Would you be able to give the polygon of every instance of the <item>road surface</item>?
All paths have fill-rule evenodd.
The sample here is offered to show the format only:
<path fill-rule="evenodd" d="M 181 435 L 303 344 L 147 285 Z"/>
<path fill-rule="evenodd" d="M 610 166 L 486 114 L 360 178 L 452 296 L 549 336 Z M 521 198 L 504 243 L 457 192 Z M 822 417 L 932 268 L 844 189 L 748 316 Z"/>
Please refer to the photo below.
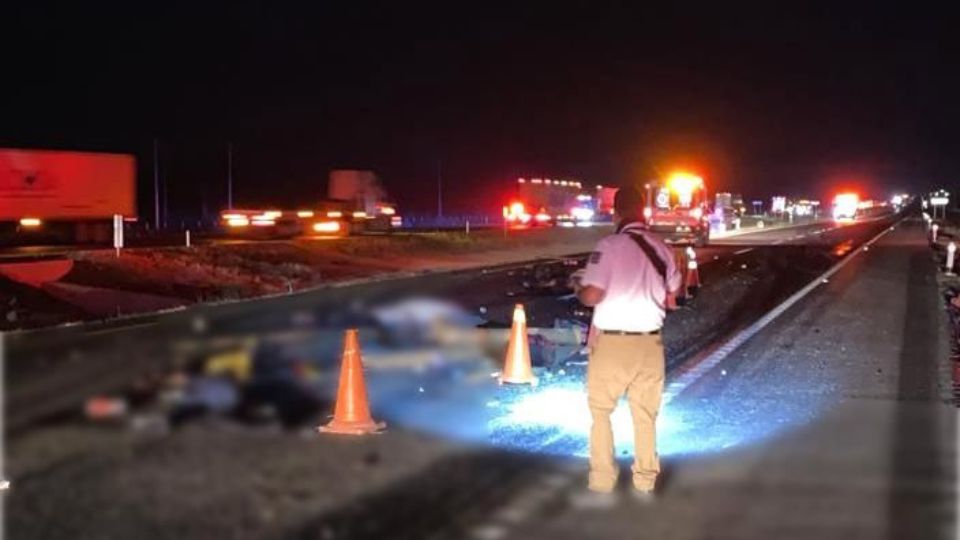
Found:
<path fill-rule="evenodd" d="M 501 389 L 489 383 L 490 361 L 390 353 L 372 339 L 365 344 L 374 412 L 391 423 L 389 432 L 375 438 L 339 440 L 221 422 L 188 424 L 166 436 L 86 425 L 71 418 L 43 426 L 24 420 L 7 453 L 13 488 L 6 496 L 10 538 L 203 537 L 272 538 L 772 538 L 951 538 L 955 516 L 956 416 L 945 381 L 949 348 L 931 260 L 918 225 L 910 222 L 885 235 L 867 251 L 852 251 L 886 225 L 851 227 L 825 233 L 765 230 L 765 242 L 745 237 L 700 252 L 706 286 L 692 306 L 670 316 L 665 336 L 670 354 L 670 382 L 684 382 L 664 410 L 661 443 L 666 465 L 660 501 L 640 509 L 625 499 L 611 511 L 589 512 L 573 509 L 569 500 L 583 487 L 585 442 L 578 362 L 538 368 L 544 383 L 536 390 Z M 43 407 L 23 400 L 61 389 L 63 397 L 94 374 L 105 379 L 138 362 L 161 362 L 175 341 L 255 334 L 292 336 L 297 354 L 329 359 L 321 368 L 320 386 L 333 387 L 338 328 L 356 324 L 369 328 L 368 311 L 356 305 L 408 295 L 458 299 L 465 310 L 503 326 L 515 300 L 527 302 L 533 326 L 544 326 L 565 308 L 556 295 L 522 288 L 530 273 L 515 265 L 498 269 L 423 276 L 142 318 L 126 325 L 38 332 L 8 340 L 8 398 L 14 414 Z M 851 252 L 858 256 L 724 358 L 708 354 Z M 697 377 L 685 375 L 712 358 L 717 364 Z"/>

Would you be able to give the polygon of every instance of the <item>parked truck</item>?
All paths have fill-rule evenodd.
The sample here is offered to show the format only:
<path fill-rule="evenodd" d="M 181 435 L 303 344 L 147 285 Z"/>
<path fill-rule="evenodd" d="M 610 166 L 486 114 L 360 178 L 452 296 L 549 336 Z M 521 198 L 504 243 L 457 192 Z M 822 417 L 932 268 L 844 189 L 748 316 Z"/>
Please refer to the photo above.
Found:
<path fill-rule="evenodd" d="M 121 215 L 126 220 L 136 220 L 136 164 L 134 156 L 122 154 L 4 148 L 0 153 L 0 242 L 17 242 L 27 238 L 41 238 L 67 242 L 94 243 L 108 242 L 112 236 L 113 215 Z"/>

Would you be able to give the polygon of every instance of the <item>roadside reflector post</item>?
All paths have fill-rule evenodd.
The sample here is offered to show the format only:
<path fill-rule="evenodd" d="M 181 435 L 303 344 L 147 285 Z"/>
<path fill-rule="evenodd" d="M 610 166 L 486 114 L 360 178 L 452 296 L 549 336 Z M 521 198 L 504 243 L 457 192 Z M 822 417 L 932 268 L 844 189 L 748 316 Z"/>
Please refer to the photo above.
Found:
<path fill-rule="evenodd" d="M 734 224 L 735 230 L 740 230 L 741 226 L 741 222 L 740 218 L 736 218 L 734 221 Z"/>
<path fill-rule="evenodd" d="M 931 227 L 931 242 L 935 244 L 937 240 L 939 226 L 935 223 L 933 223 Z"/>
<path fill-rule="evenodd" d="M 682 279 L 680 287 L 673 300 L 679 306 L 687 305 L 691 295 L 691 291 L 688 284 L 688 280 L 690 276 L 688 260 L 686 256 L 686 250 L 677 247 L 674 252 L 675 263 L 682 273 Z M 685 271 L 681 269 L 688 269 Z"/>
<path fill-rule="evenodd" d="M 955 260 L 956 245 L 952 240 L 947 247 L 946 270 L 946 275 L 954 275 L 953 269 Z"/>
<path fill-rule="evenodd" d="M 190 246 L 191 248 L 191 234 L 189 229 L 188 228 L 185 232 L 185 246 L 189 248 Z"/>
<path fill-rule="evenodd" d="M 701 286 L 697 260 L 695 251 L 693 247 L 689 247 L 686 249 L 687 269 L 685 282 L 688 293 L 692 296 Z"/>
<path fill-rule="evenodd" d="M 468 236 L 470 233 L 470 222 L 468 219 L 465 223 L 465 232 Z"/>
<path fill-rule="evenodd" d="M 764 228 L 764 222 L 761 220 L 760 219 L 757 223 L 757 228 Z"/>
<path fill-rule="evenodd" d="M 119 257 L 121 247 L 122 249 L 124 241 L 123 232 L 123 216 L 119 214 L 114 214 L 113 219 L 113 245 L 116 251 L 116 256 Z"/>

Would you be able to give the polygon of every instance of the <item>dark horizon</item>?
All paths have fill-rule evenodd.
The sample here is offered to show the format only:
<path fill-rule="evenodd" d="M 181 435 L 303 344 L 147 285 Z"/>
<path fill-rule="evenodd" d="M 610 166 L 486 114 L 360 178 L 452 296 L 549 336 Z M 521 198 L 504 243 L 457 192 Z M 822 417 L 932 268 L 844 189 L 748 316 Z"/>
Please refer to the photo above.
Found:
<path fill-rule="evenodd" d="M 245 3 L 237 6 L 164 5 L 155 12 L 141 13 L 131 5 L 51 7 L 32 5 L 11 6 L 3 40 L 9 55 L 0 108 L 0 145 L 135 153 L 140 161 L 141 215 L 152 206 L 152 140 L 158 137 L 173 216 L 215 210 L 225 202 L 226 142 L 234 145 L 235 201 L 237 205 L 292 204 L 323 196 L 328 169 L 361 168 L 376 170 L 405 213 L 434 211 L 438 161 L 443 171 L 445 212 L 497 211 L 514 177 L 535 175 L 574 177 L 590 183 L 615 184 L 642 180 L 681 166 L 703 174 L 711 191 L 734 191 L 753 199 L 777 194 L 823 196 L 836 185 L 854 185 L 877 197 L 895 189 L 918 190 L 954 183 L 960 139 L 956 132 L 960 78 L 950 64 L 953 38 L 948 16 L 910 7 L 903 10 L 775 7 L 738 13 L 724 8 L 658 11 L 629 7 L 604 10 L 550 6 L 469 9 L 450 6 L 313 6 L 296 10 Z"/>

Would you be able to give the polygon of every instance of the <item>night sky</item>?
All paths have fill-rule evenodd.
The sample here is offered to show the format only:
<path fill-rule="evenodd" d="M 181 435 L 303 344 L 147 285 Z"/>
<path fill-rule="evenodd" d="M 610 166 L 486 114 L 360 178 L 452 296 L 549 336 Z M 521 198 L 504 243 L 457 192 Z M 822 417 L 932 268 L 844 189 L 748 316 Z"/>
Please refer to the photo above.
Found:
<path fill-rule="evenodd" d="M 721 1 L 706 9 L 684 1 L 679 8 L 640 8 L 640 2 L 510 5 L 450 3 L 434 5 L 315 1 L 296 8 L 290 3 L 127 2 L 114 4 L 21 2 L 5 6 L 0 38 L 4 53 L 0 91 L 0 145 L 132 152 L 140 159 L 141 214 L 150 215 L 152 138 L 160 139 L 162 173 L 170 188 L 170 215 L 188 217 L 218 209 L 225 201 L 226 141 L 234 142 L 237 205 L 296 204 L 323 196 L 327 170 L 341 167 L 375 169 L 406 212 L 434 212 L 438 164 L 444 180 L 446 212 L 498 211 L 506 188 L 516 176 L 566 176 L 593 183 L 624 184 L 683 166 L 701 173 L 713 189 L 741 192 L 750 198 L 776 194 L 825 196 L 833 185 L 851 185 L 883 195 L 891 188 L 916 189 L 951 184 L 960 172 L 960 72 L 955 61 L 957 29 L 950 14 L 921 10 L 915 2 L 895 10 L 875 6 L 790 9 L 774 1 L 768 8 L 734 11 Z"/>

